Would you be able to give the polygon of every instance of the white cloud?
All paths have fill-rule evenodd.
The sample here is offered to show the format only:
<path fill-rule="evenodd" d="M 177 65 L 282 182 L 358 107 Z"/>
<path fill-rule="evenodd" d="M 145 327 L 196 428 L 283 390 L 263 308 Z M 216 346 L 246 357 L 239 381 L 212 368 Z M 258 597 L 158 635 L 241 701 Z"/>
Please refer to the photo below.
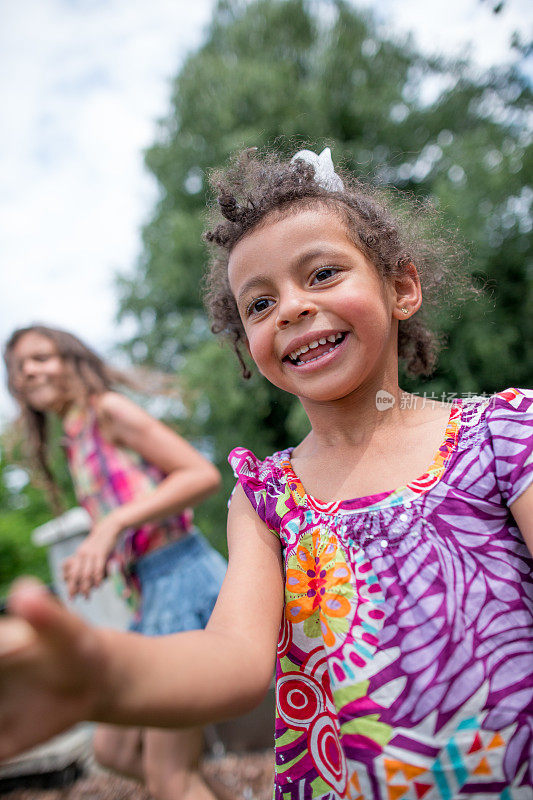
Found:
<path fill-rule="evenodd" d="M 496 4 L 494 0 L 432 0 L 428 3 L 421 0 L 385 0 L 379 4 L 372 4 L 384 27 L 412 34 L 416 44 L 426 53 L 469 57 L 482 68 L 509 62 L 513 57 L 510 45 L 512 36 L 516 32 L 526 39 L 532 35 L 533 7 L 530 0 L 505 0 L 502 10 L 496 14 L 492 11 Z"/>
<path fill-rule="evenodd" d="M 212 0 L 190 3 L 183 0 L 121 0 L 68 2 L 60 0 L 3 0 L 2 9 L 0 92 L 4 112 L 0 138 L 0 171 L 3 185 L 0 195 L 0 238 L 2 258 L 0 273 L 0 338 L 3 342 L 13 329 L 37 320 L 73 330 L 103 351 L 116 342 L 116 301 L 112 288 L 114 273 L 131 268 L 139 251 L 139 228 L 154 201 L 156 189 L 142 166 L 142 150 L 154 140 L 157 120 L 168 110 L 170 82 L 184 56 L 201 41 L 202 32 L 210 17 Z M 2 387 L 0 394 L 0 421 L 13 411 Z"/>

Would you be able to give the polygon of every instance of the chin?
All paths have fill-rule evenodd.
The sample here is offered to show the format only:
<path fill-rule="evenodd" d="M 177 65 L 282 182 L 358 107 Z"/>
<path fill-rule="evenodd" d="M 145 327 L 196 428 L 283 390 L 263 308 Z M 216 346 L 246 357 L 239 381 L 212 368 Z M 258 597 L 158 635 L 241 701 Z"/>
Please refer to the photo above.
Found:
<path fill-rule="evenodd" d="M 46 413 L 50 410 L 49 409 L 48 405 L 44 404 L 41 404 L 37 402 L 33 402 L 27 401 L 27 404 L 31 411 L 42 413 Z"/>
<path fill-rule="evenodd" d="M 305 401 L 322 404 L 329 404 L 342 401 L 354 391 L 351 387 L 345 390 L 337 387 L 332 387 L 331 384 L 320 388 L 296 391 L 291 392 L 296 395 L 301 401 Z"/>
<path fill-rule="evenodd" d="M 54 403 L 54 399 L 40 398 L 36 398 L 34 399 L 29 399 L 26 401 L 28 406 L 33 410 L 42 413 L 46 413 L 52 410 Z"/>

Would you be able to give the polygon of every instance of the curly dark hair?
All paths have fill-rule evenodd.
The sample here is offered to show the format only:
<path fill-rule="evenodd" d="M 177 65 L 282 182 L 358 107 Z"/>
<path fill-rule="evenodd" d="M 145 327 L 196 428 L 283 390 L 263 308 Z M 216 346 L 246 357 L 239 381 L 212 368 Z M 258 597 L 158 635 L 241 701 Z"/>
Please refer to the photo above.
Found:
<path fill-rule="evenodd" d="M 243 369 L 244 378 L 250 375 L 243 358 L 241 346 L 245 341 L 245 333 L 228 280 L 228 264 L 230 253 L 237 242 L 273 216 L 278 218 L 318 205 L 332 210 L 343 222 L 352 241 L 374 265 L 384 280 L 404 274 L 411 263 L 417 266 L 424 298 L 424 309 L 413 318 L 399 321 L 398 354 L 409 374 L 431 374 L 443 339 L 427 325 L 431 310 L 453 295 L 463 297 L 472 288 L 461 267 L 464 262 L 464 250 L 451 232 L 441 235 L 439 229 L 439 215 L 431 203 L 414 199 L 398 192 L 363 183 L 344 171 L 336 170 L 345 185 L 342 191 L 330 191 L 315 181 L 314 167 L 302 160 L 291 161 L 273 153 L 262 153 L 253 147 L 238 154 L 227 169 L 213 172 L 210 182 L 218 197 L 210 208 L 209 229 L 204 236 L 213 251 L 205 283 L 205 303 L 212 322 L 212 331 L 230 339 Z"/>

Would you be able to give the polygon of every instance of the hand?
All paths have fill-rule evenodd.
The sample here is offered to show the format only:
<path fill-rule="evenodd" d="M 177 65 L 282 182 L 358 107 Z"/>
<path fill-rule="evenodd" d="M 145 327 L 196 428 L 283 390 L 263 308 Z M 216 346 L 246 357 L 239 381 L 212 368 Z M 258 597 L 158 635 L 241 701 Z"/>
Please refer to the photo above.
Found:
<path fill-rule="evenodd" d="M 8 605 L 10 615 L 0 621 L 0 761 L 53 736 L 77 722 L 91 718 L 101 695 L 100 682 L 105 671 L 105 649 L 103 635 L 97 630 L 89 627 L 52 597 L 41 584 L 31 578 L 17 581 L 13 588 Z"/>
<path fill-rule="evenodd" d="M 63 573 L 70 599 L 79 594 L 88 597 L 92 589 L 100 585 L 105 576 L 108 558 L 114 548 L 122 527 L 115 514 L 111 513 L 94 525 L 90 533 L 72 556 L 63 562 Z"/>

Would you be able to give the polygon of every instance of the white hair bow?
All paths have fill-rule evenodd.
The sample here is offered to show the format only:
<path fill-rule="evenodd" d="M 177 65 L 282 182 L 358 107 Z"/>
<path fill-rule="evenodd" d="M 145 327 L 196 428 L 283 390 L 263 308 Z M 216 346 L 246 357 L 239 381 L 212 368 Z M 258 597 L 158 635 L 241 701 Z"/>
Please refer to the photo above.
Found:
<path fill-rule="evenodd" d="M 321 187 L 329 191 L 343 191 L 344 185 L 340 177 L 336 174 L 333 163 L 330 149 L 328 146 L 318 155 L 312 151 L 304 149 L 296 153 L 291 160 L 291 164 L 300 159 L 314 167 L 314 179 Z"/>

